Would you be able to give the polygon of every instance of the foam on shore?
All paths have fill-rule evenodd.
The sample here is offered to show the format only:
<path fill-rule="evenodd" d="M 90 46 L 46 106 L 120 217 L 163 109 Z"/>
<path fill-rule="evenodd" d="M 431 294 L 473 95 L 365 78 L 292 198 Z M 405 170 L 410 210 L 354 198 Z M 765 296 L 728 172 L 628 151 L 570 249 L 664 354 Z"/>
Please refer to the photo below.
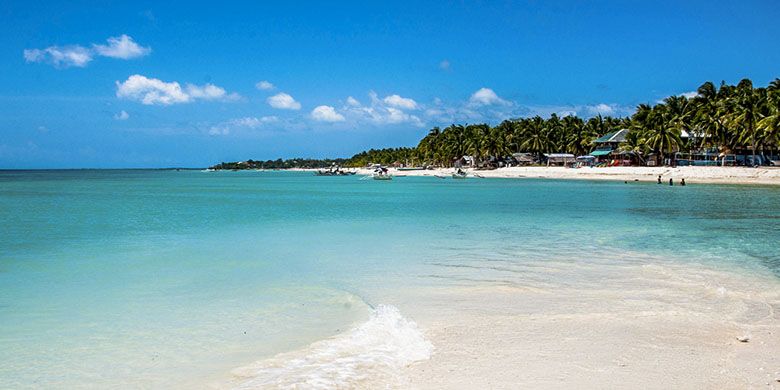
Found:
<path fill-rule="evenodd" d="M 433 346 L 422 334 L 415 322 L 403 317 L 397 308 L 387 305 L 379 305 L 372 313 L 368 321 L 343 334 L 314 343 L 305 349 L 281 354 L 245 367 L 234 370 L 235 379 L 231 387 L 235 389 L 265 389 L 270 388 L 293 389 L 299 388 L 316 389 L 348 388 L 372 386 L 396 386 L 404 383 L 403 368 L 415 362 L 428 359 L 432 354 Z"/>

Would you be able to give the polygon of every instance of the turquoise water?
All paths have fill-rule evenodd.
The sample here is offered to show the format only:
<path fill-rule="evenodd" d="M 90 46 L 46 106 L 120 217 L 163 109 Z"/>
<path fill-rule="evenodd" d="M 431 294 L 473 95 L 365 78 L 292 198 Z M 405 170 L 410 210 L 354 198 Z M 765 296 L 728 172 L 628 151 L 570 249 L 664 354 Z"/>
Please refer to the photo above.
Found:
<path fill-rule="evenodd" d="M 452 286 L 514 283 L 499 267 L 490 266 L 494 272 L 468 271 L 489 264 L 521 264 L 530 260 L 580 261 L 597 257 L 606 262 L 631 252 L 633 261 L 690 263 L 767 278 L 780 277 L 780 187 L 693 185 L 685 187 L 641 183 L 494 179 L 445 180 L 422 177 L 400 177 L 388 183 L 352 177 L 317 177 L 305 172 L 85 171 L 0 171 L 0 216 L 3 224 L 0 251 L 0 388 L 142 387 L 147 388 L 195 387 L 227 377 L 231 369 L 341 333 L 370 317 L 373 308 L 392 299 L 387 290 L 435 285 Z"/>

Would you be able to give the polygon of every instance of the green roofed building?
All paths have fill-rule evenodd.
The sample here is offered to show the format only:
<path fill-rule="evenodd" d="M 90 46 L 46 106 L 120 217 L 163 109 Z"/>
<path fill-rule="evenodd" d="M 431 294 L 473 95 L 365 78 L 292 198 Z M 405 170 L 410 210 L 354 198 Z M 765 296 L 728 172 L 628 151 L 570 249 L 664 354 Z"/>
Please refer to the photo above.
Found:
<path fill-rule="evenodd" d="M 624 142 L 629 131 L 628 129 L 623 129 L 609 133 L 593 141 L 596 146 L 596 149 L 590 153 L 591 156 L 598 157 L 608 156 L 619 147 L 620 143 Z"/>

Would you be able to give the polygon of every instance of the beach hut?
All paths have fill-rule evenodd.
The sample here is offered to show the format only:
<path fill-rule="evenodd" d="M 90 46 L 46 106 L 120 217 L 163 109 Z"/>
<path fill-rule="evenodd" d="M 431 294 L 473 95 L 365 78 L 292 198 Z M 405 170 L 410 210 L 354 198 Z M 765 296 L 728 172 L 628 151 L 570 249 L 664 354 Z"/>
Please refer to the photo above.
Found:
<path fill-rule="evenodd" d="M 572 166 L 576 161 L 575 155 L 566 153 L 551 153 L 543 155 L 547 158 L 547 166 L 553 165 Z"/>
<path fill-rule="evenodd" d="M 517 164 L 521 166 L 535 164 L 536 160 L 533 153 L 521 152 L 517 152 L 519 153 L 513 153 L 512 155 L 513 159 L 517 162 Z"/>
<path fill-rule="evenodd" d="M 593 167 L 595 164 L 596 157 L 589 155 L 586 155 L 582 156 L 578 156 L 576 159 L 576 166 L 577 168 L 584 167 Z"/>

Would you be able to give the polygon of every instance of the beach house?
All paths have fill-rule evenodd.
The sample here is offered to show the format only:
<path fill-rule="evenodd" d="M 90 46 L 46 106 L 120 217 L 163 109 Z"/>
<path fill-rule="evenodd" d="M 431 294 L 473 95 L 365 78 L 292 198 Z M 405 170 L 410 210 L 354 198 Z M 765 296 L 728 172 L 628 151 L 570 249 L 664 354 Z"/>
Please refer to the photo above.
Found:
<path fill-rule="evenodd" d="M 589 155 L 595 157 L 597 165 L 629 165 L 642 164 L 644 160 L 639 152 L 627 151 L 620 150 L 619 145 L 626 141 L 629 130 L 624 128 L 604 135 L 593 141 L 595 148 Z"/>
<path fill-rule="evenodd" d="M 628 129 L 622 129 L 620 130 L 608 133 L 592 142 L 597 146 L 590 154 L 600 160 L 608 158 L 613 152 L 617 150 L 620 144 L 624 142 L 629 131 Z"/>

